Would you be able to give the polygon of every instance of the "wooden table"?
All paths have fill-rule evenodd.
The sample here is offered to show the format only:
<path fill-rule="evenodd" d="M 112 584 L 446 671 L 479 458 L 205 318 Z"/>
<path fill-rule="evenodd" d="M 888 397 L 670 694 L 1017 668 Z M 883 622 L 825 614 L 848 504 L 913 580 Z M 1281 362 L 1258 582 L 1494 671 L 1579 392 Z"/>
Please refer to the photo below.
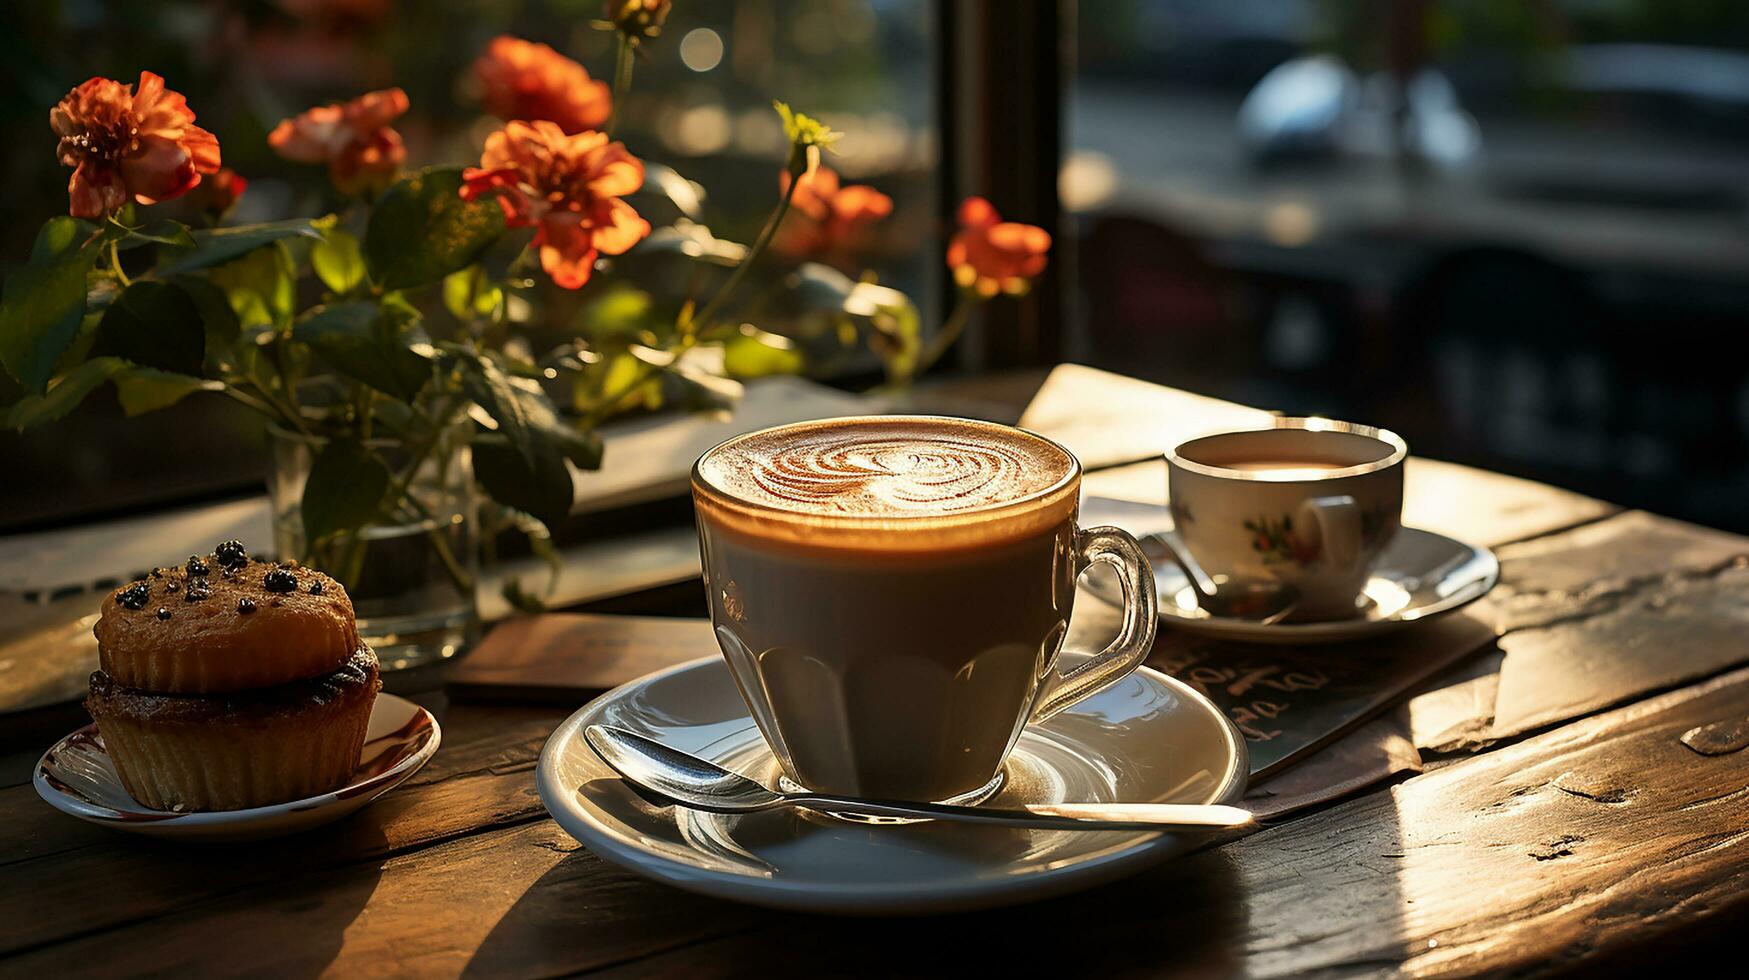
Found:
<path fill-rule="evenodd" d="M 741 975 L 771 971 L 869 975 L 1066 968 L 1078 974 L 1539 973 L 1566 967 L 1671 968 L 1721 949 L 1749 906 L 1749 751 L 1749 647 L 1749 541 L 1476 470 L 1418 460 L 1410 481 L 1410 521 L 1495 545 L 1503 561 L 1503 584 L 1484 604 L 1501 634 L 1498 644 L 1415 701 L 1441 723 L 1413 726 L 1423 770 L 1098 890 L 1020 908 L 926 919 L 848 920 L 767 911 L 690 895 L 608 867 L 547 819 L 532 785 L 535 758 L 562 709 L 452 705 L 433 689 L 419 697 L 441 714 L 444 748 L 418 777 L 350 821 L 266 846 L 176 846 L 108 833 L 50 811 L 28 785 L 36 754 L 79 719 L 76 707 L 9 721 L 0 753 L 0 975 L 44 977 L 89 973 L 313 975 Z M 1092 407 L 1085 419 L 1028 417 L 1089 457 L 1093 492 L 1157 500 L 1164 487 L 1158 462 L 1129 464 Z M 1120 380 L 1065 369 L 1051 379 L 1056 406 L 1094 389 L 1108 405 Z M 1159 411 L 1209 409 L 1158 388 L 1150 398 Z"/>

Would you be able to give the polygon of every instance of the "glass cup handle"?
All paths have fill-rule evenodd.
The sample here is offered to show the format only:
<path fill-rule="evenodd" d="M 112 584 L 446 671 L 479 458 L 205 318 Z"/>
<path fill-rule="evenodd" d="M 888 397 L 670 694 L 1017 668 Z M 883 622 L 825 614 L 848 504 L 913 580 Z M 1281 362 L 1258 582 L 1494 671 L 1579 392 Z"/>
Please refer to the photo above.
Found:
<path fill-rule="evenodd" d="M 1152 569 L 1136 539 L 1119 528 L 1104 526 L 1077 530 L 1074 545 L 1078 573 L 1097 562 L 1109 563 L 1118 571 L 1124 596 L 1122 624 L 1117 636 L 1101 653 L 1055 678 L 1035 706 L 1028 723 L 1041 722 L 1124 677 L 1142 663 L 1151 650 L 1157 630 L 1157 599 Z"/>

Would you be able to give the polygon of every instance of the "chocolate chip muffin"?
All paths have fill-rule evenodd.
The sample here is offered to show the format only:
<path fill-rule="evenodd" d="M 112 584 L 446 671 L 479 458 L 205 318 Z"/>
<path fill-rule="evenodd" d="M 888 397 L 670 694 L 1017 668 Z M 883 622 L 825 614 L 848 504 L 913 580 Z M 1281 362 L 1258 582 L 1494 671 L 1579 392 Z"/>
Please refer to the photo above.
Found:
<path fill-rule="evenodd" d="M 356 767 L 379 683 L 376 655 L 358 639 L 351 602 L 338 582 L 312 569 L 252 560 L 238 541 L 226 541 L 209 556 L 192 556 L 180 567 L 158 570 L 107 597 L 95 630 L 102 668 L 93 674 L 87 705 L 128 792 L 143 805 L 164 810 L 230 810 L 269 805 L 316 795 L 342 786 Z"/>

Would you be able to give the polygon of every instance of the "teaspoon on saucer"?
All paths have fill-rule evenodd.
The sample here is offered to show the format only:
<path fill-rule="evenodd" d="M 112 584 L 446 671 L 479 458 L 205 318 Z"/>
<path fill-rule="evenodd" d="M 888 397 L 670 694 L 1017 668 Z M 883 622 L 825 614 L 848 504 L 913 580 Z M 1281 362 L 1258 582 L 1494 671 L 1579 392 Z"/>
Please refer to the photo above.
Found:
<path fill-rule="evenodd" d="M 691 808 L 720 813 L 747 813 L 794 805 L 818 811 L 886 817 L 937 819 L 1033 829 L 1203 831 L 1241 828 L 1252 824 L 1252 815 L 1242 808 L 1220 805 L 1133 803 L 1075 803 L 1033 804 L 1011 809 L 929 803 L 882 801 L 813 793 L 786 793 L 773 791 L 751 779 L 627 729 L 600 724 L 588 726 L 583 735 L 598 756 L 630 783 Z"/>
<path fill-rule="evenodd" d="M 1198 606 L 1212 617 L 1245 621 L 1264 626 L 1278 623 L 1293 613 L 1299 604 L 1299 592 L 1291 586 L 1270 579 L 1238 579 L 1227 576 L 1212 576 L 1205 571 L 1175 537 L 1168 533 L 1155 533 L 1138 538 L 1142 549 L 1151 560 L 1169 559 L 1182 570 L 1196 596 Z"/>

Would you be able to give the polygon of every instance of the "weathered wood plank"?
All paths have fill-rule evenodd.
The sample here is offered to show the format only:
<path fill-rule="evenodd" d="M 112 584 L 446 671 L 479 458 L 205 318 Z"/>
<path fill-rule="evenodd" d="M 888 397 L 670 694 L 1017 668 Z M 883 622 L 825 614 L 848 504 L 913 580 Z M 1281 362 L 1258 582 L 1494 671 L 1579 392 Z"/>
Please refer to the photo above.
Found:
<path fill-rule="evenodd" d="M 127 962 L 153 974 L 372 977 L 415 976 L 547 976 L 610 964 L 689 941 L 751 926 L 762 914 L 757 910 L 687 895 L 614 869 L 584 850 L 548 820 L 466 837 L 381 861 L 324 870 L 256 890 L 244 900 L 214 898 L 163 917 L 28 952 L 5 962 L 5 972 L 15 975 L 61 976 L 75 974 L 124 950 Z"/>
<path fill-rule="evenodd" d="M 1481 614 L 1494 616 L 1504 652 L 1488 738 L 1505 738 L 1718 672 L 1749 660 L 1749 539 L 1634 511 L 1573 531 L 1502 549 L 1503 582 Z"/>
<path fill-rule="evenodd" d="M 1271 412 L 1167 387 L 1071 363 L 1054 368 L 1020 418 L 1018 425 L 1052 438 L 1070 449 L 1086 468 L 1094 469 L 1150 458 L 1190 438 L 1225 429 L 1252 427 L 1269 421 Z"/>
<path fill-rule="evenodd" d="M 153 969 L 347 975 L 402 973 L 551 974 L 617 964 L 628 975 L 722 975 L 809 970 L 868 975 L 915 974 L 979 965 L 985 970 L 1037 968 L 1068 952 L 1081 973 L 1176 972 L 1273 976 L 1307 973 L 1545 971 L 1744 907 L 1749 875 L 1749 751 L 1703 757 L 1679 741 L 1693 727 L 1749 714 L 1749 669 L 1559 729 L 1160 868 L 1114 887 L 1038 905 L 964 916 L 889 920 L 844 920 L 766 912 L 686 895 L 612 870 L 543 821 L 476 835 L 374 863 L 315 872 L 254 894 L 249 901 L 211 900 L 166 917 L 34 950 L 7 967 L 51 976 L 119 947 Z M 249 944 L 214 942 L 213 936 L 244 936 Z"/>
<path fill-rule="evenodd" d="M 738 975 L 753 969 L 779 974 L 825 970 L 836 975 L 909 976 L 977 968 L 979 975 L 1072 965 L 1077 975 L 1228 975 L 1545 973 L 1584 964 L 1678 929 L 1749 911 L 1748 751 L 1706 758 L 1681 745 L 1680 735 L 1698 724 L 1749 714 L 1749 669 L 1600 716 L 1410 779 L 1404 783 L 1086 895 L 1014 909 L 954 917 L 870 921 L 768 917 L 763 928 L 681 948 L 602 972 L 614 977 Z"/>
<path fill-rule="evenodd" d="M 0 791 L 0 816 L 8 830 L 0 853 L 0 954 L 171 912 L 226 894 L 246 893 L 297 877 L 309 870 L 381 859 L 484 829 L 538 820 L 544 813 L 533 786 L 532 770 L 540 748 L 563 714 L 553 710 L 457 706 L 445 712 L 446 743 L 423 772 L 358 815 L 340 823 L 250 849 L 244 861 L 235 848 L 161 842 L 92 827 L 55 812 L 40 801 L 28 785 Z"/>
<path fill-rule="evenodd" d="M 955 968 L 1042 970 L 1057 960 L 1081 973 L 1544 972 L 1746 912 L 1749 751 L 1703 756 L 1678 741 L 1691 728 L 1749 718 L 1749 671 L 1741 671 L 1440 767 L 1403 783 L 1089 894 L 1017 909 L 932 920 L 856 921 L 769 913 L 687 895 L 610 869 L 542 818 L 529 771 L 560 711 L 461 707 L 445 713 L 446 745 L 424 774 L 349 822 L 256 849 L 171 846 L 104 833 L 48 811 L 25 784 L 0 791 L 0 956 L 0 973 L 57 975 L 109 963 L 162 972 L 371 975 L 550 974 L 601 969 L 629 975 L 722 975 L 791 970 L 879 975 L 933 974 Z M 1743 540 L 1641 515 L 1629 515 L 1502 550 L 1507 584 L 1489 605 L 1508 632 L 1502 673 L 1475 672 L 1429 701 L 1414 727 L 1471 747 L 1536 729 L 1749 659 L 1749 565 Z M 1580 496 L 1458 466 L 1414 460 L 1407 521 L 1494 546 L 1594 521 L 1615 509 Z M 1152 395 L 1079 368 L 1082 396 L 1055 414 L 1093 465 L 1150 455 L 1173 431 L 1254 411 L 1184 395 L 1168 418 L 1148 418 Z M 1164 499 L 1164 465 L 1154 462 L 1088 474 L 1089 491 L 1143 500 Z M 32 751 L 9 745 L 8 770 Z"/>
<path fill-rule="evenodd" d="M 518 711 L 453 708 L 448 721 L 449 742 L 425 774 L 372 808 L 370 816 L 279 846 L 258 877 L 208 873 L 205 858 L 187 859 L 188 850 L 110 835 L 66 819 L 42 806 L 27 785 L 0 791 L 0 816 L 11 830 L 0 853 L 0 894 L 28 896 L 30 915 L 11 915 L 0 928 L 0 949 L 16 948 L 171 911 L 217 894 L 304 869 L 377 859 L 492 826 L 539 818 L 540 811 L 526 775 L 557 712 Z M 1508 575 L 1519 569 L 1535 589 L 1508 592 L 1502 607 L 1521 617 L 1532 616 L 1525 595 L 1582 595 L 1595 606 L 1610 589 L 1588 589 L 1582 574 L 1564 578 L 1566 565 L 1545 569 L 1536 563 L 1564 562 L 1620 579 L 1620 570 L 1656 565 L 1658 554 L 1669 553 L 1692 566 L 1710 567 L 1730 558 L 1738 539 L 1630 514 L 1603 530 L 1572 532 L 1580 546 L 1565 548 L 1542 541 L 1511 558 Z M 1546 634 L 1536 651 L 1607 651 L 1632 667 L 1647 656 L 1634 631 L 1663 628 L 1649 613 L 1616 611 L 1615 632 L 1594 636 L 1591 618 L 1542 622 L 1525 632 Z M 1715 595 L 1696 614 L 1699 623 L 1729 622 L 1733 607 L 1740 616 L 1746 584 L 1733 566 L 1709 576 L 1657 577 L 1681 587 L 1714 579 L 1736 591 Z M 1595 673 L 1582 661 L 1564 666 L 1554 662 L 1562 683 L 1545 690 L 1566 697 Z M 1714 655 L 1741 647 L 1743 633 L 1717 637 L 1709 649 Z M 1633 562 L 1592 566 L 1602 555 L 1633 553 Z M 1680 666 L 1694 662 L 1686 648 L 1671 648 L 1670 661 Z M 88 898 L 95 880 L 118 881 L 131 887 L 102 889 Z M 1687 623 L 1679 601 L 1664 622 Z M 1589 702 L 1569 700 L 1561 710 L 1582 711 Z M 1548 637 L 1566 637 L 1558 649 Z M 1660 676 L 1657 687 L 1675 682 Z"/>
<path fill-rule="evenodd" d="M 1749 662 L 1749 539 L 1639 512 L 1627 512 L 1595 523 L 1501 548 L 1502 584 L 1473 611 L 1495 625 L 1503 655 L 1416 699 L 1412 705 L 1416 745 L 1439 752 L 1469 751 Z"/>

